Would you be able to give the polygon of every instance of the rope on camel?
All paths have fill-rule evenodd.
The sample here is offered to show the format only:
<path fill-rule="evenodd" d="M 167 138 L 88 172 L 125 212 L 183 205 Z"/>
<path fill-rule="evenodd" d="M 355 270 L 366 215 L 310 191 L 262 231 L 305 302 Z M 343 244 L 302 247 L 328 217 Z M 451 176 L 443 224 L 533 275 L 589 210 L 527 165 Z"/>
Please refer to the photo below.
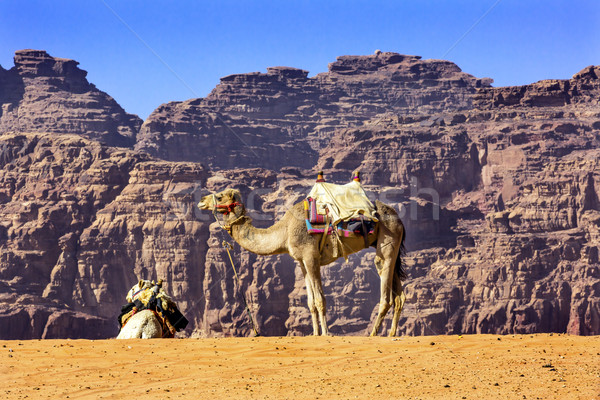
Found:
<path fill-rule="evenodd" d="M 222 245 L 226 250 L 228 254 L 231 265 L 234 271 L 235 276 L 238 282 L 240 289 L 240 293 L 242 287 L 240 279 L 236 269 L 231 255 L 230 250 L 233 250 L 233 246 L 227 241 L 223 240 Z M 252 325 L 252 328 L 256 336 L 260 336 L 251 313 L 246 297 L 242 292 L 242 296 L 246 310 Z"/>
<path fill-rule="evenodd" d="M 233 248 L 232 244 L 223 239 L 222 245 L 226 250 L 237 281 L 240 289 L 246 310 L 248 315 L 254 332 L 256 336 L 260 336 L 258 330 L 251 313 L 245 294 L 241 291 L 242 285 L 230 252 Z M 212 195 L 214 207 L 213 210 L 213 215 L 216 221 L 222 229 L 226 230 L 231 235 L 231 224 L 227 225 L 223 225 L 217 216 L 217 202 L 216 195 L 214 194 Z M 244 216 L 240 216 L 239 219 Z"/>

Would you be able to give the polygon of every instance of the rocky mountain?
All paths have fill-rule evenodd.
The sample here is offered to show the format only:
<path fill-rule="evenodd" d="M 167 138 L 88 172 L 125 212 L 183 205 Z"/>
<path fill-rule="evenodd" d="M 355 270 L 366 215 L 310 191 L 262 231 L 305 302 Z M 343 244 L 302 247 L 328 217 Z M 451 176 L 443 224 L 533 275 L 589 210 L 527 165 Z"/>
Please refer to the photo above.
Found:
<path fill-rule="evenodd" d="M 394 53 L 379 53 L 374 56 L 342 56 L 329 65 L 329 71 L 308 79 L 308 71 L 287 67 L 271 67 L 264 73 L 235 74 L 223 77 L 219 85 L 205 98 L 164 104 L 152 113 L 142 126 L 135 148 L 166 160 L 202 162 L 213 168 L 223 169 L 253 167 L 267 168 L 276 170 L 283 166 L 292 166 L 311 169 L 317 163 L 319 152 L 341 128 L 360 126 L 377 116 L 388 114 L 434 113 L 449 109 L 460 110 L 469 108 L 477 88 L 488 87 L 492 79 L 478 79 L 461 71 L 456 65 L 447 61 L 423 60 L 417 56 L 407 56 Z"/>
<path fill-rule="evenodd" d="M 600 166 L 600 67 L 587 67 L 569 79 L 542 81 L 520 87 L 491 87 L 491 79 L 469 76 L 451 62 L 380 52 L 370 56 L 342 56 L 329 66 L 329 71 L 309 78 L 307 71 L 286 67 L 270 67 L 267 72 L 226 76 L 206 98 L 163 104 L 141 126 L 109 97 L 89 84 L 75 62 L 28 50 L 17 53 L 13 70 L 0 70 L 0 279 L 0 338 L 111 337 L 118 333 L 115 319 L 127 291 L 139 279 L 162 279 L 190 322 L 183 336 L 223 336 L 252 334 L 242 297 L 246 298 L 262 335 L 298 335 L 311 333 L 303 277 L 288 255 L 260 257 L 234 246 L 232 255 L 240 278 L 235 277 L 222 241 L 230 239 L 209 214 L 194 207 L 203 194 L 234 186 L 241 191 L 256 226 L 267 227 L 310 190 L 318 167 L 330 181 L 347 182 L 353 169 L 360 169 L 368 194 L 398 208 L 407 229 L 406 290 L 408 299 L 400 323 L 401 334 L 568 332 L 574 334 L 600 334 Z M 374 318 L 379 295 L 379 280 L 373 263 L 374 253 L 367 251 L 322 268 L 330 328 L 333 334 L 365 334 Z"/>
<path fill-rule="evenodd" d="M 23 50 L 15 52 L 14 67 L 5 71 L 0 65 L 0 132 L 37 132 L 72 133 L 91 138 L 112 146 L 128 147 L 133 146 L 142 121 L 139 117 L 126 113 L 113 98 L 98 89 L 86 79 L 87 72 L 78 68 L 78 62 L 72 60 L 52 57 L 47 52 L 38 50 Z"/>

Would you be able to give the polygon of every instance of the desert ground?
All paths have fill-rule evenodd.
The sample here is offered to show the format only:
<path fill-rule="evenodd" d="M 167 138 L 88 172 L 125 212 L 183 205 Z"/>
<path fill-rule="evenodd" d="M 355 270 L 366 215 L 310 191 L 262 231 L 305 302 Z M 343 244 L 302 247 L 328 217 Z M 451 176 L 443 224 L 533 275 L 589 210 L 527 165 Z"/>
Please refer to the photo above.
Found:
<path fill-rule="evenodd" d="M 201 398 L 220 399 L 479 399 L 600 399 L 600 336 L 584 337 L 555 334 L 531 335 L 481 335 L 409 337 L 281 337 L 139 340 L 58 340 L 0 341 L 0 399 L 117 399 L 128 398 L 161 399 Z"/>

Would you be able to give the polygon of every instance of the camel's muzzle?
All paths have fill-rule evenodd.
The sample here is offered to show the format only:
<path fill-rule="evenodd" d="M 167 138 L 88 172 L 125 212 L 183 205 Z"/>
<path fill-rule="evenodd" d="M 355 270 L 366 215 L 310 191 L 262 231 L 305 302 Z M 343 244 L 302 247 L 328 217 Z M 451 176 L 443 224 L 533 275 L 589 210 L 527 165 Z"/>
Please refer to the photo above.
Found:
<path fill-rule="evenodd" d="M 211 209 L 212 204 L 211 203 L 209 196 L 202 198 L 198 205 L 197 205 L 199 209 L 206 210 Z"/>

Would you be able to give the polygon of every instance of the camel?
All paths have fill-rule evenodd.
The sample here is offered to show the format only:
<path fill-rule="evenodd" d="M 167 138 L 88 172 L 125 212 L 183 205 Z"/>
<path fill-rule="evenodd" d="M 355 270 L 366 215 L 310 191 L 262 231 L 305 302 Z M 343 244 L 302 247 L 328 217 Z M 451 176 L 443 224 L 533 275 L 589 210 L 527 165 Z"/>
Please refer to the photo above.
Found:
<path fill-rule="evenodd" d="M 175 304 L 171 298 L 166 294 L 162 288 L 162 279 L 157 283 L 147 280 L 141 280 L 131 288 L 126 297 L 129 308 L 122 310 L 122 315 L 118 317 L 121 324 L 121 317 L 123 317 L 125 322 L 116 339 L 129 339 L 140 338 L 144 339 L 153 338 L 173 337 L 175 329 L 179 331 L 179 325 L 175 328 L 167 322 L 161 323 L 156 312 L 154 311 L 155 307 L 151 309 L 144 309 L 136 312 L 136 309 L 131 309 L 134 301 L 138 300 L 146 302 L 150 296 L 161 302 L 163 309 L 170 307 L 176 308 Z M 187 319 L 182 327 L 187 326 Z"/>
<path fill-rule="evenodd" d="M 370 336 L 376 336 L 389 309 L 394 305 L 394 313 L 389 336 L 395 336 L 400 316 L 405 300 L 402 283 L 405 276 L 401 258 L 405 234 L 404 227 L 395 209 L 377 200 L 375 206 L 379 221 L 367 241 L 361 236 L 355 236 L 340 238 L 343 250 L 341 255 L 334 235 L 328 235 L 323 247 L 319 245 L 322 235 L 312 235 L 307 232 L 303 202 L 297 203 L 288 210 L 282 218 L 269 228 L 261 229 L 253 226 L 251 217 L 247 216 L 240 192 L 235 189 L 227 189 L 219 193 L 204 196 L 198 204 L 199 209 L 212 211 L 216 219 L 217 213 L 222 213 L 224 227 L 238 244 L 245 249 L 259 255 L 270 255 L 286 253 L 296 260 L 305 278 L 308 307 L 311 313 L 314 336 L 329 335 L 326 318 L 326 305 L 322 287 L 320 267 L 330 263 L 342 256 L 357 252 L 367 247 L 376 247 L 375 263 L 380 279 L 381 292 L 378 313 Z"/>
<path fill-rule="evenodd" d="M 143 339 L 158 338 L 162 338 L 163 333 L 161 325 L 152 310 L 143 310 L 133 315 L 122 328 L 118 334 L 117 339 L 134 339 L 139 338 Z"/>

